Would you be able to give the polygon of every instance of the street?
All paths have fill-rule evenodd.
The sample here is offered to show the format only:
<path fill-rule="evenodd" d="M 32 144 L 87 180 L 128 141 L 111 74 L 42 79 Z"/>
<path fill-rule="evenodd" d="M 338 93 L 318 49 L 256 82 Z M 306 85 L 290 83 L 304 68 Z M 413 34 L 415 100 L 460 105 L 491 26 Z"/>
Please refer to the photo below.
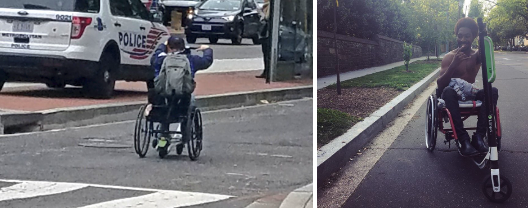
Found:
<path fill-rule="evenodd" d="M 484 207 L 488 208 L 499 207 L 528 207 L 528 112 L 527 108 L 528 82 L 528 53 L 495 53 L 495 58 L 497 78 L 493 86 L 499 89 L 499 99 L 498 103 L 502 127 L 502 150 L 499 155 L 500 175 L 509 178 L 513 186 L 513 192 L 510 199 L 500 205 L 488 201 L 482 192 L 482 183 L 485 177 L 490 175 L 490 170 L 486 168 L 481 170 L 469 159 L 460 156 L 453 141 L 450 148 L 444 142 L 444 137 L 439 131 L 435 151 L 431 154 L 425 147 L 425 138 L 424 134 L 426 99 L 417 100 L 410 106 L 422 106 L 416 111 L 411 113 L 410 121 L 398 121 L 407 115 L 406 110 L 393 123 L 402 123 L 405 129 L 399 130 L 384 130 L 390 132 L 396 132 L 397 138 L 393 139 L 384 139 L 377 137 L 373 143 L 369 143 L 359 156 L 341 169 L 333 179 L 329 179 L 330 185 L 326 188 L 319 188 L 318 202 L 320 207 L 324 206 L 353 207 L 359 208 L 374 207 L 468 207 L 475 208 Z M 467 127 L 476 127 L 476 117 L 470 117 L 465 123 Z M 432 84 L 429 92 L 424 95 L 431 93 L 436 87 Z M 478 83 L 482 83 L 482 76 L 477 76 Z M 374 161 L 374 165 L 366 166 L 368 161 Z M 362 175 L 364 169 L 367 173 Z"/>
<path fill-rule="evenodd" d="M 257 199 L 280 193 L 285 194 L 295 189 L 311 183 L 313 178 L 313 111 L 312 98 L 299 100 L 282 102 L 250 107 L 207 112 L 203 113 L 204 133 L 204 147 L 198 161 L 190 161 L 185 150 L 181 156 L 177 156 L 173 149 L 165 159 L 159 159 L 155 150 L 151 146 L 146 158 L 139 158 L 134 151 L 133 144 L 134 121 L 130 121 L 61 130 L 0 136 L 0 187 L 3 194 L 0 197 L 0 207 L 129 207 L 245 207 Z"/>
<path fill-rule="evenodd" d="M 203 44 L 209 45 L 214 51 L 214 63 L 206 70 L 199 71 L 197 74 L 226 72 L 247 71 L 256 71 L 255 75 L 259 75 L 264 68 L 261 47 L 261 45 L 254 45 L 250 39 L 243 39 L 242 44 L 240 45 L 232 45 L 229 39 L 219 39 L 218 44 L 210 44 L 208 38 L 199 38 L 195 44 L 188 44 L 189 46 L 198 47 Z M 42 87 L 42 89 L 48 89 L 45 84 L 37 83 L 30 83 L 6 82 L 3 88 L 7 88 L 25 86 L 35 86 Z M 202 54 L 192 50 L 192 54 Z M 117 83 L 123 83 L 126 81 L 120 81 Z"/>

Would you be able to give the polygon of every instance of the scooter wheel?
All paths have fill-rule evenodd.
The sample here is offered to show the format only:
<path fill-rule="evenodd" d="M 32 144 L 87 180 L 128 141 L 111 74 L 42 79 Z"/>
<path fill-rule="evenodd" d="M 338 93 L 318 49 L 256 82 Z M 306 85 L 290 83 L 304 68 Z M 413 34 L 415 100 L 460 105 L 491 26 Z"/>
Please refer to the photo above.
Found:
<path fill-rule="evenodd" d="M 486 177 L 483 183 L 482 189 L 485 196 L 491 201 L 497 203 L 501 203 L 507 200 L 511 196 L 512 192 L 512 185 L 510 181 L 505 177 L 504 176 L 500 176 L 500 192 L 494 192 L 493 189 L 492 179 L 491 176 L 487 176 L 489 177 Z"/>

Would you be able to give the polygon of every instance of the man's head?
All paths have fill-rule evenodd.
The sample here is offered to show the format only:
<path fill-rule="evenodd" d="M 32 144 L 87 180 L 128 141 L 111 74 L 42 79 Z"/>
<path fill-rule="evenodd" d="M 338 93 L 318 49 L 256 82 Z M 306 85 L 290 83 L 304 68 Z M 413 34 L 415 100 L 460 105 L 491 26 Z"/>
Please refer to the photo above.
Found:
<path fill-rule="evenodd" d="M 172 52 L 177 51 L 175 52 L 183 51 L 185 48 L 185 43 L 184 39 L 181 38 L 177 36 L 172 36 L 168 39 L 167 44 L 167 46 L 170 51 Z"/>
<path fill-rule="evenodd" d="M 478 35 L 478 26 L 474 19 L 467 17 L 469 18 L 461 18 L 456 24 L 454 30 L 455 34 L 457 37 L 458 48 L 464 46 L 463 50 L 469 50 L 471 49 L 471 45 L 474 40 Z"/>

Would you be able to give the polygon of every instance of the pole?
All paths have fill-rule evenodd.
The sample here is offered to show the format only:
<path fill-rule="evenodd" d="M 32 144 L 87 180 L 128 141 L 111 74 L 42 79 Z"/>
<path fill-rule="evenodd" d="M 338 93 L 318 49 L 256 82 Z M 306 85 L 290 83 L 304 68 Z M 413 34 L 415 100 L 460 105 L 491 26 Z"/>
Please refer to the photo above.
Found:
<path fill-rule="evenodd" d="M 334 32 L 334 44 L 336 59 L 336 66 L 335 64 L 337 75 L 337 94 L 340 95 L 341 95 L 340 78 L 339 58 L 339 52 L 337 44 L 337 22 L 336 18 L 338 6 L 338 0 L 337 3 L 337 7 L 335 7 L 334 12 L 334 26 L 335 24 Z"/>
<path fill-rule="evenodd" d="M 280 10 L 281 0 L 270 0 L 269 7 L 270 16 L 269 17 L 269 40 L 270 46 L 269 44 L 270 49 L 269 72 L 268 77 L 267 75 L 266 83 L 271 83 L 269 82 L 274 81 L 274 73 L 277 69 L 278 47 L 280 16 Z"/>

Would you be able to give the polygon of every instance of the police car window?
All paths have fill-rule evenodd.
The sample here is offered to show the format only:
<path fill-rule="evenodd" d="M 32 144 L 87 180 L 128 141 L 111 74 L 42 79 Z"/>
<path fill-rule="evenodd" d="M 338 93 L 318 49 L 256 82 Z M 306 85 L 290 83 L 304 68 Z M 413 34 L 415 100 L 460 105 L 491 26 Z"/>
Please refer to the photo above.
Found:
<path fill-rule="evenodd" d="M 132 11 L 131 5 L 129 4 L 128 0 L 110 0 L 110 6 L 112 15 L 119 16 L 131 17 L 133 12 Z"/>
<path fill-rule="evenodd" d="M 99 12 L 100 0 L 2 0 L 0 4 L 0 8 L 13 8 L 17 9 L 38 10 L 68 11 L 85 12 L 95 13 Z"/>
<path fill-rule="evenodd" d="M 130 5 L 131 3 L 132 9 L 132 13 L 133 11 L 132 17 L 147 20 L 149 20 L 149 13 L 145 7 L 145 5 L 139 0 L 129 0 Z"/>
<path fill-rule="evenodd" d="M 257 8 L 256 4 L 254 0 L 249 0 L 245 3 L 248 4 L 246 6 L 252 9 L 257 9 Z"/>
<path fill-rule="evenodd" d="M 240 9 L 241 7 L 241 1 L 239 0 L 209 0 L 207 1 L 198 8 L 201 9 L 210 10 L 225 11 L 235 11 Z"/>

